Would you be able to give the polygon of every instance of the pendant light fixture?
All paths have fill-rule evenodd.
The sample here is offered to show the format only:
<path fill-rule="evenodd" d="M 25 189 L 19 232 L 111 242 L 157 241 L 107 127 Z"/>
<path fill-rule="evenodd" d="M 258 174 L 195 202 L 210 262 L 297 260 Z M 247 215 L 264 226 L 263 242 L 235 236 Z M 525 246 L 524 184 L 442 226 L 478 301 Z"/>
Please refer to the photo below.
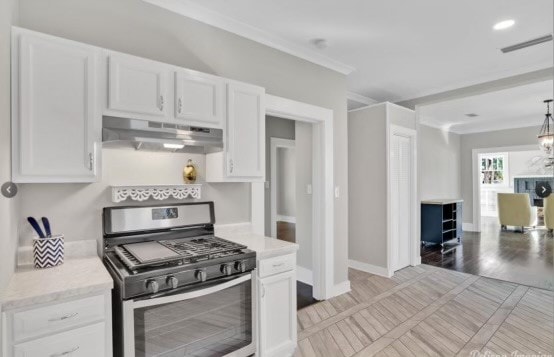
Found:
<path fill-rule="evenodd" d="M 547 113 L 545 114 L 545 118 L 542 126 L 538 136 L 539 145 L 544 152 L 551 157 L 553 153 L 554 139 L 554 121 L 550 112 L 550 103 L 554 100 L 550 99 L 543 102 L 547 104 Z"/>

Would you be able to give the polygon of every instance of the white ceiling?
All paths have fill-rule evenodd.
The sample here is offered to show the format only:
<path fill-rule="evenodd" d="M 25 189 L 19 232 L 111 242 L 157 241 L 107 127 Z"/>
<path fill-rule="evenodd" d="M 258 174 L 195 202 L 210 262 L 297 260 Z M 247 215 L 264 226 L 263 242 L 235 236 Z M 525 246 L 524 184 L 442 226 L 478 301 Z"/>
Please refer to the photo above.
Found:
<path fill-rule="evenodd" d="M 542 101 L 546 99 L 552 99 L 554 95 L 554 82 L 549 80 L 489 93 L 422 106 L 418 107 L 420 123 L 462 134 L 474 132 L 480 132 L 520 127 L 537 126 L 542 124 L 546 110 L 546 106 Z M 474 113 L 480 115 L 472 118 L 464 114 Z"/>
<path fill-rule="evenodd" d="M 553 0 L 524 0 L 389 0 L 383 1 L 347 0 L 145 0 L 182 14 L 266 44 L 344 73 L 355 70 L 347 76 L 349 91 L 381 101 L 402 101 L 553 66 L 553 49 L 552 42 L 502 55 L 500 48 L 553 32 Z M 493 31 L 492 26 L 497 22 L 509 18 L 516 19 L 515 27 L 502 31 Z M 309 42 L 316 38 L 328 39 L 329 47 L 320 51 Z"/>

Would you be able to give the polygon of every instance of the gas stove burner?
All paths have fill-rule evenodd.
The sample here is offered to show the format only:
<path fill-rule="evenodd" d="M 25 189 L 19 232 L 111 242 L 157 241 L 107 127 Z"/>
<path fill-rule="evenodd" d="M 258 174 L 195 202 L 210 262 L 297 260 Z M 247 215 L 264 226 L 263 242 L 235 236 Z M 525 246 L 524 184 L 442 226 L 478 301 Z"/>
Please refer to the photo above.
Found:
<path fill-rule="evenodd" d="M 160 267 L 166 265 L 175 265 L 190 264 L 202 261 L 236 255 L 242 254 L 246 246 L 235 243 L 219 238 L 211 236 L 212 237 L 186 238 L 156 241 L 141 242 L 121 245 L 114 248 L 114 251 L 130 270 L 135 272 L 141 270 Z"/>
<path fill-rule="evenodd" d="M 227 253 L 238 252 L 243 249 L 246 249 L 246 246 L 231 242 L 220 238 L 214 237 L 205 238 L 204 237 L 190 239 L 186 238 L 180 239 L 159 241 L 160 244 L 178 253 L 182 256 L 186 256 L 197 257 L 205 255 L 218 255 Z"/>

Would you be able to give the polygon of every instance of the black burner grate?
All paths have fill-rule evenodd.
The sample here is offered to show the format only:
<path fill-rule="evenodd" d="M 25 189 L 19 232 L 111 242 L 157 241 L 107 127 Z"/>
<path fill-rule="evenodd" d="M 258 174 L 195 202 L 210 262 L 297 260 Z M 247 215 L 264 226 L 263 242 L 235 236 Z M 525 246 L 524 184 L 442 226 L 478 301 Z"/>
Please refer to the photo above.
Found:
<path fill-rule="evenodd" d="M 155 261 L 143 262 L 139 260 L 122 246 L 116 246 L 114 250 L 120 258 L 131 271 L 136 271 L 164 265 L 183 265 L 190 264 L 201 261 L 239 254 L 248 247 L 219 238 L 211 236 L 206 237 L 190 238 L 186 238 L 166 240 L 161 240 L 157 242 L 179 254 L 179 256 L 160 259 Z"/>
<path fill-rule="evenodd" d="M 210 237 L 208 238 L 197 238 L 191 239 L 189 238 L 159 241 L 160 244 L 178 253 L 185 258 L 196 258 L 195 260 L 209 259 L 229 255 L 229 253 L 238 252 L 243 249 L 246 249 L 246 246 L 215 237 Z"/>

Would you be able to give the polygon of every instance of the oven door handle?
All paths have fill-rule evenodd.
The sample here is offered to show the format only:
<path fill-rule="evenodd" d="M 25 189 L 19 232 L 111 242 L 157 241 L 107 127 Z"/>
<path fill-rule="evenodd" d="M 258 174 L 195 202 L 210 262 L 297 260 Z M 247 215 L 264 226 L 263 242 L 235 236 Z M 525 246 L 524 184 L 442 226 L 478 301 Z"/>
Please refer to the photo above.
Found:
<path fill-rule="evenodd" d="M 169 303 L 197 298 L 223 290 L 240 284 L 252 279 L 252 273 L 247 273 L 237 278 L 202 289 L 194 290 L 179 294 L 166 295 L 154 298 L 133 301 L 132 305 L 134 309 Z"/>

